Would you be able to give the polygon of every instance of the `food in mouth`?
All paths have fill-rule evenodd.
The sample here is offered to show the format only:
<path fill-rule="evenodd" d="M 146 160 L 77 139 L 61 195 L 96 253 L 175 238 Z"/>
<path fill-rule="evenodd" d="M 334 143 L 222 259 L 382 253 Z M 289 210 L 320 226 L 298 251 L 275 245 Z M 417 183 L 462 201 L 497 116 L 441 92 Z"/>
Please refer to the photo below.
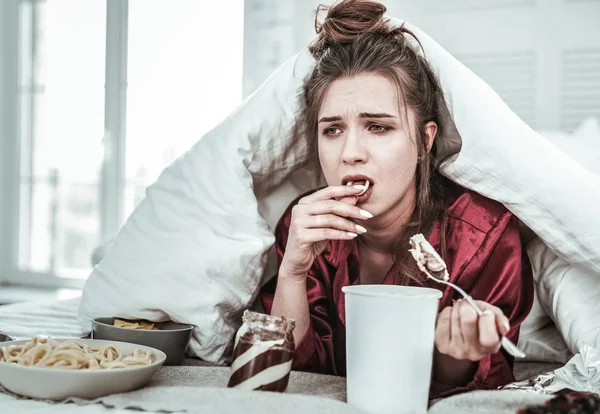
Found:
<path fill-rule="evenodd" d="M 358 194 L 357 195 L 359 196 L 364 194 L 368 189 L 370 185 L 370 181 L 369 180 L 365 180 L 364 183 L 364 189 Z M 354 185 L 352 184 L 356 181 L 348 181 L 346 185 L 349 186 Z"/>

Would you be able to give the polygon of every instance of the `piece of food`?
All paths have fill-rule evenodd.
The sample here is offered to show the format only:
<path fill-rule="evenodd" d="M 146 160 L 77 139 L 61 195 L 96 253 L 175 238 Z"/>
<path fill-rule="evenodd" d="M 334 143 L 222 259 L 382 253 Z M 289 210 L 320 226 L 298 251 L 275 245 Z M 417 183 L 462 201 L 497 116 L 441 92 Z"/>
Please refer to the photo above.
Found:
<path fill-rule="evenodd" d="M 143 320 L 137 321 L 127 321 L 115 318 L 114 321 L 113 326 L 130 329 L 147 330 L 159 330 L 153 322 Z"/>
<path fill-rule="evenodd" d="M 365 193 L 368 189 L 370 185 L 370 181 L 366 180 L 364 186 L 365 188 L 356 196 L 359 196 Z M 349 186 L 353 185 L 353 181 L 348 181 L 346 185 Z"/>
<path fill-rule="evenodd" d="M 409 249 L 420 270 L 429 273 L 434 277 L 441 280 L 448 281 L 449 279 L 449 275 L 446 264 L 444 261 L 422 234 L 417 234 L 410 238 L 411 249 Z"/>
<path fill-rule="evenodd" d="M 23 345 L 15 345 L 7 347 L 0 347 L 0 362 L 28 366 L 51 368 L 57 368 L 78 370 L 83 369 L 111 369 L 150 365 L 153 361 L 153 353 L 149 350 L 137 349 L 129 356 L 123 355 L 117 347 L 110 345 L 100 348 L 89 348 L 86 344 L 75 341 L 67 341 L 61 342 L 48 338 L 41 338 L 36 336 Z"/>
<path fill-rule="evenodd" d="M 256 390 L 284 392 L 287 387 L 295 348 L 294 339 L 292 333 L 295 326 L 295 320 L 263 314 L 246 310 L 243 316 L 243 324 L 236 336 L 233 356 L 228 387 Z"/>

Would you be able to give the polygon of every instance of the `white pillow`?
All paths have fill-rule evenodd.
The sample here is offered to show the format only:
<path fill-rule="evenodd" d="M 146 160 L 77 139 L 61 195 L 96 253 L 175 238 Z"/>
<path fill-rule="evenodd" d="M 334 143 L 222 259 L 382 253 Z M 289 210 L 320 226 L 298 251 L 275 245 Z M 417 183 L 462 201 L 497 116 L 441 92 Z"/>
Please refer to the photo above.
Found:
<path fill-rule="evenodd" d="M 171 319 L 196 325 L 191 350 L 193 354 L 209 361 L 224 362 L 228 360 L 231 341 L 239 324 L 241 314 L 255 299 L 263 273 L 271 277 L 274 270 L 273 255 L 267 265 L 267 257 L 273 242 L 272 229 L 289 202 L 313 184 L 299 178 L 316 172 L 306 170 L 307 148 L 305 140 L 293 129 L 298 112 L 302 80 L 312 69 L 314 62 L 306 49 L 282 66 L 226 120 L 203 137 L 190 151 L 168 168 L 148 190 L 147 197 L 133 213 L 86 283 L 79 313 L 82 326 L 89 329 L 89 318 L 103 316 L 137 317 L 155 320 Z M 440 152 L 448 157 L 440 171 L 459 184 L 502 202 L 563 257 L 600 274 L 600 235 L 592 230 L 600 227 L 600 188 L 593 188 L 583 169 L 529 128 L 506 106 L 492 89 L 417 27 L 407 24 L 423 44 L 428 59 L 439 76 L 449 105 L 446 123 L 447 136 L 439 138 Z"/>
<path fill-rule="evenodd" d="M 569 348 L 574 354 L 580 352 L 584 343 L 598 349 L 600 346 L 600 282 L 597 276 L 582 268 L 571 265 L 560 258 L 545 244 L 538 239 L 527 245 L 527 251 L 531 261 L 540 301 L 546 312 L 553 320 Z M 600 176 L 597 182 L 600 186 Z"/>
<path fill-rule="evenodd" d="M 521 325 L 519 335 L 518 346 L 527 354 L 523 361 L 554 362 L 567 362 L 570 352 L 560 334 L 557 330 L 552 320 L 547 314 L 539 300 L 537 290 L 538 288 L 536 280 L 534 294 L 534 300 L 531 311 Z"/>
<path fill-rule="evenodd" d="M 523 350 L 526 355 L 523 361 L 545 362 L 558 363 L 566 363 L 572 355 L 572 353 L 566 344 L 561 333 L 557 329 L 553 321 L 547 313 L 544 306 L 540 301 L 540 296 L 538 292 L 539 286 L 539 278 L 545 276 L 540 274 L 541 269 L 536 266 L 534 272 L 535 285 L 533 306 L 530 312 L 520 327 L 518 346 Z M 531 262 L 535 261 L 537 257 L 532 257 Z M 547 296 L 544 291 L 543 297 L 545 300 Z M 532 250 L 527 251 L 531 254 Z"/>
<path fill-rule="evenodd" d="M 538 283 L 541 276 L 539 267 L 535 267 L 534 279 L 535 281 L 534 300 L 531 311 L 521 325 L 519 335 L 518 346 L 523 350 L 526 355 L 523 361 L 547 362 L 558 363 L 566 363 L 572 355 L 562 336 L 556 327 L 553 321 L 547 313 L 544 306 L 540 301 L 538 291 L 539 287 Z"/>
<path fill-rule="evenodd" d="M 530 312 L 526 318 L 522 323 L 520 329 L 520 339 L 524 336 L 528 336 L 533 333 L 540 331 L 553 323 L 551 318 L 548 315 L 544 307 L 540 302 L 538 293 L 537 278 L 535 279 L 534 301 Z"/>
<path fill-rule="evenodd" d="M 593 117 L 589 117 L 584 120 L 572 134 L 557 132 L 559 131 L 540 131 L 541 135 L 586 169 L 600 175 L 600 119 Z"/>
<path fill-rule="evenodd" d="M 600 315 L 579 321 L 583 323 L 580 333 L 570 327 L 578 326 L 577 321 L 569 321 L 570 316 L 578 316 L 568 311 L 574 299 L 557 292 L 562 292 L 561 283 L 569 284 L 573 283 L 576 290 L 579 283 L 579 277 L 569 278 L 562 278 L 554 266 L 542 266 L 544 255 L 554 260 L 558 260 L 539 239 L 529 247 L 530 260 L 534 264 L 535 292 L 534 303 L 531 311 L 521 326 L 519 340 L 519 345 L 527 355 L 525 359 L 529 361 L 558 362 L 564 363 L 570 358 L 571 352 L 554 323 L 544 308 L 554 310 L 550 296 L 559 298 L 566 302 L 567 311 L 553 316 L 561 321 L 561 326 L 566 336 L 570 332 L 569 336 L 575 339 L 586 336 L 591 331 L 600 324 Z M 556 131 L 540 131 L 541 135 L 583 166 L 591 171 L 600 172 L 600 165 L 598 157 L 600 156 L 600 124 L 596 118 L 588 118 L 572 133 Z M 539 289 L 545 304 L 540 303 L 539 296 Z M 600 286 L 592 285 L 592 290 L 599 290 Z"/>
<path fill-rule="evenodd" d="M 452 180 L 487 197 L 501 202 L 562 257 L 571 263 L 578 263 L 600 276 L 600 232 L 595 229 L 600 228 L 600 187 L 594 185 L 588 172 L 581 166 L 534 131 L 512 112 L 496 93 L 484 82 L 419 29 L 409 25 L 425 48 L 426 56 L 438 75 L 455 125 L 462 139 L 462 146 L 459 153 L 443 162 L 440 169 L 443 174 Z"/>
<path fill-rule="evenodd" d="M 522 327 L 518 343 L 519 348 L 526 354 L 525 358 L 518 361 L 531 362 L 565 363 L 571 358 L 573 354 L 565 343 L 563 337 L 553 323 L 537 331 L 531 332 L 524 332 Z"/>
<path fill-rule="evenodd" d="M 117 316 L 161 321 L 167 319 L 196 325 L 190 348 L 191 354 L 213 362 L 223 363 L 229 360 L 231 340 L 240 324 L 242 312 L 254 301 L 274 238 L 271 230 L 287 205 L 300 192 L 310 189 L 309 183 L 292 179 L 291 171 L 305 160 L 305 143 L 292 137 L 296 114 L 297 96 L 304 76 L 314 63 L 308 53 L 288 60 L 266 83 L 223 122 L 207 134 L 188 152 L 166 169 L 147 191 L 146 197 L 134 211 L 112 243 L 108 245 L 101 262 L 94 268 L 84 287 L 79 312 L 79 321 L 84 329 L 90 329 L 90 317 Z"/>

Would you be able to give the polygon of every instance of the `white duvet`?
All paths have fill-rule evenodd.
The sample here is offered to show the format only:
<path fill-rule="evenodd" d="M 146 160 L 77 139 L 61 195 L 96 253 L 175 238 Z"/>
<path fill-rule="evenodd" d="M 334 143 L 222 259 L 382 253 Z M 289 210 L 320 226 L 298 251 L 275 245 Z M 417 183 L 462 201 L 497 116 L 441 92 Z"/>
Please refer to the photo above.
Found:
<path fill-rule="evenodd" d="M 600 281 L 594 273 L 582 266 L 572 265 L 560 257 L 546 244 L 541 239 L 536 239 L 527 246 L 527 252 L 530 259 L 535 280 L 536 298 L 532 311 L 522 326 L 519 344 L 527 353 L 530 360 L 557 362 L 566 362 L 572 354 L 580 352 L 585 343 L 593 348 L 600 348 Z M 596 188 L 600 188 L 600 120 L 588 117 L 572 134 L 560 133 L 542 133 L 550 142 L 591 172 Z M 591 231 L 600 232 L 600 228 Z"/>
<path fill-rule="evenodd" d="M 600 344 L 600 279 L 595 275 L 578 266 L 574 266 L 557 256 L 548 246 L 538 239 L 528 246 L 528 252 L 536 278 L 536 286 L 541 305 L 553 321 L 568 347 L 574 354 L 580 352 L 584 344 L 597 348 Z"/>
<path fill-rule="evenodd" d="M 191 346 L 191 353 L 209 361 L 224 362 L 228 360 L 231 343 L 243 310 L 252 305 L 263 278 L 272 277 L 275 271 L 272 250 L 274 225 L 291 199 L 314 186 L 311 178 L 315 172 L 306 169 L 307 152 L 304 138 L 294 131 L 302 82 L 315 63 L 306 49 L 285 63 L 227 119 L 203 137 L 191 150 L 170 166 L 148 190 L 147 196 L 130 217 L 86 282 L 79 312 L 79 322 L 88 330 L 91 317 L 114 316 L 143 318 L 158 321 L 168 319 L 196 325 Z M 448 106 L 446 117 L 448 135 L 439 138 L 441 152 L 446 158 L 440 169 L 444 175 L 464 186 L 503 203 L 537 234 L 552 251 L 569 263 L 577 264 L 588 273 L 600 275 L 600 190 L 586 170 L 532 130 L 507 107 L 493 90 L 418 28 L 407 24 L 420 39 L 428 59 L 439 76 Z"/>

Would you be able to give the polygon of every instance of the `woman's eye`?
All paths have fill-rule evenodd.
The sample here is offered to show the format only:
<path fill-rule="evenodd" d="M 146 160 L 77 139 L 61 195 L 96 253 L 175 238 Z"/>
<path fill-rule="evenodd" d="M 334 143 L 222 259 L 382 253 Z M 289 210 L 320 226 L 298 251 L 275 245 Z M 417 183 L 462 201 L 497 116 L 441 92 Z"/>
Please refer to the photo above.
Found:
<path fill-rule="evenodd" d="M 336 135 L 341 133 L 342 132 L 340 128 L 334 127 L 328 127 L 330 128 L 326 128 L 323 132 L 324 135 Z"/>
<path fill-rule="evenodd" d="M 374 132 L 385 132 L 389 130 L 390 128 L 386 126 L 377 124 L 372 124 L 374 125 L 370 125 L 369 130 L 370 130 Z"/>

